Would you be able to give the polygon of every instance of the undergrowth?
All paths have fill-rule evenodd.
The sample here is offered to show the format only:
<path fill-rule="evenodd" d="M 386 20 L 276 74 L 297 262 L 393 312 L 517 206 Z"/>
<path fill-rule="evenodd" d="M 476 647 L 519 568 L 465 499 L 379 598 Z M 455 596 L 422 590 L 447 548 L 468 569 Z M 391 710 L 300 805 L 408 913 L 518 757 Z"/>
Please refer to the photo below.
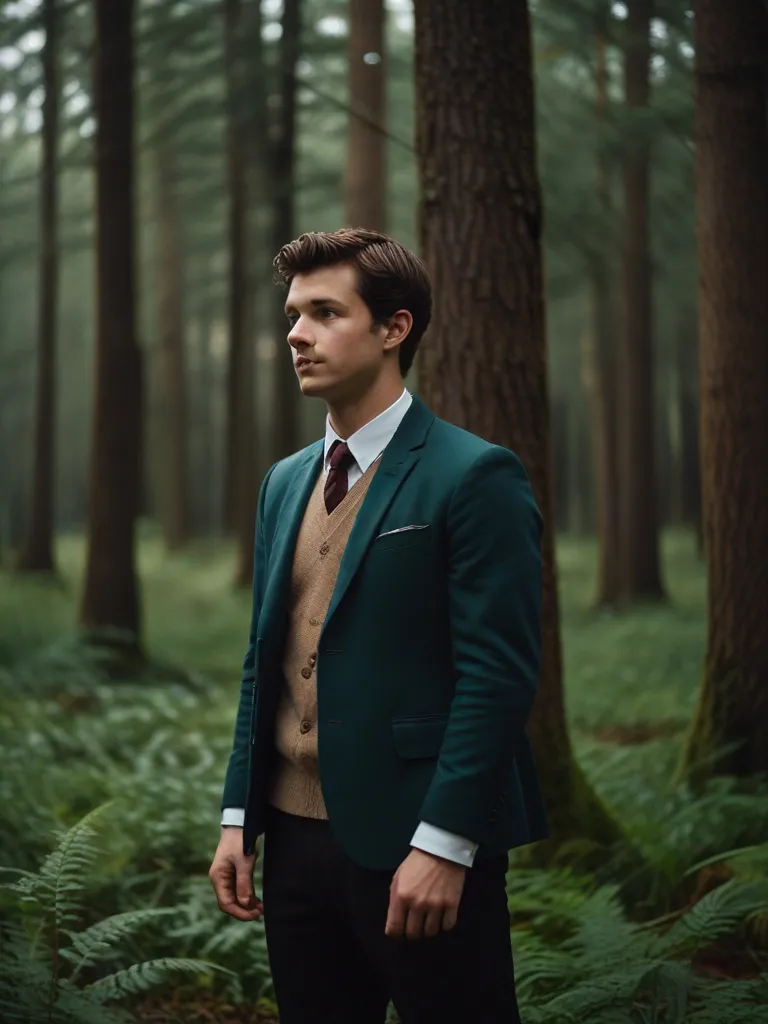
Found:
<path fill-rule="evenodd" d="M 0 576 L 0 701 L 0 1020 L 107 1023 L 132 1019 L 140 993 L 158 985 L 243 1006 L 272 998 L 263 926 L 229 920 L 217 910 L 206 872 L 216 843 L 219 800 L 235 711 L 238 665 L 248 617 L 247 599 L 230 591 L 231 558 L 208 550 L 165 560 L 152 541 L 142 552 L 149 648 L 185 668 L 177 680 L 165 670 L 115 684 L 94 649 L 80 645 L 72 628 L 81 548 L 70 539 L 62 553 L 63 587 Z M 589 610 L 592 551 L 585 545 L 561 543 L 567 695 L 570 724 L 580 762 L 645 859 L 630 887 L 621 886 L 621 850 L 612 870 L 595 877 L 570 870 L 526 872 L 511 866 L 509 896 L 519 989 L 525 1024 L 758 1024 L 768 1017 L 765 950 L 768 945 L 767 861 L 768 797 L 763 789 L 716 779 L 699 798 L 669 782 L 698 685 L 703 635 L 702 570 L 679 537 L 667 541 L 667 565 L 675 567 L 672 604 L 615 618 Z M 640 725 L 648 731 L 642 743 L 622 741 L 622 731 Z M 618 895 L 629 890 L 636 898 L 624 905 Z"/>

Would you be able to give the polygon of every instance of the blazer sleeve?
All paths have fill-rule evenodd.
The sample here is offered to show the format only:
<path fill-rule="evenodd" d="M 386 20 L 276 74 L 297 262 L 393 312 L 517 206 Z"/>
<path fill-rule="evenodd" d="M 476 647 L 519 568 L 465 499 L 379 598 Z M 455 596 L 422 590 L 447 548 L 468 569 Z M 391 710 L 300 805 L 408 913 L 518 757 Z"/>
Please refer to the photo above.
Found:
<path fill-rule="evenodd" d="M 493 808 L 513 770 L 513 763 L 537 689 L 541 650 L 541 547 L 542 519 L 521 461 L 508 449 L 492 447 L 471 464 L 452 496 L 447 515 L 449 611 L 456 682 L 449 717 L 434 775 L 421 809 L 421 820 L 482 844 L 490 836 Z"/>
<path fill-rule="evenodd" d="M 250 762 L 251 718 L 255 698 L 256 676 L 256 636 L 265 586 L 267 555 L 264 531 L 264 513 L 267 488 L 274 466 L 265 475 L 259 494 L 255 528 L 253 594 L 249 641 L 242 668 L 239 704 L 235 722 L 233 748 L 229 758 L 221 804 L 222 809 L 245 808 Z"/>

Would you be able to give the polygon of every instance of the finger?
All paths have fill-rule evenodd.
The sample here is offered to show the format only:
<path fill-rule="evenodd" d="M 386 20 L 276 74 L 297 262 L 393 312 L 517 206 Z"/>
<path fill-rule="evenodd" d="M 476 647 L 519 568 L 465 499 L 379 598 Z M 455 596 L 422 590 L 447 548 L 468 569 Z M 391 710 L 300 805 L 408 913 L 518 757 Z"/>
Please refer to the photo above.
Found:
<path fill-rule="evenodd" d="M 458 911 L 458 906 L 448 908 L 443 912 L 442 929 L 445 931 L 449 931 L 453 929 L 457 923 Z"/>
<path fill-rule="evenodd" d="M 406 922 L 406 909 L 405 904 L 401 897 L 395 891 L 390 893 L 390 897 L 387 920 L 385 927 L 385 934 L 390 937 L 395 938 L 400 938 L 403 936 Z"/>
<path fill-rule="evenodd" d="M 245 921 L 253 921 L 257 920 L 262 916 L 263 910 L 261 906 L 248 910 L 241 907 L 237 902 L 223 903 L 219 900 L 219 907 L 221 911 L 238 920 Z"/>
<path fill-rule="evenodd" d="M 241 906 L 236 897 L 231 885 L 218 886 L 214 882 L 214 887 L 218 905 L 221 911 L 239 920 L 248 921 L 259 919 L 263 911 L 263 906 L 260 901 L 255 901 L 255 906 L 249 909 Z"/>
<path fill-rule="evenodd" d="M 237 899 L 234 887 L 234 880 L 230 871 L 219 871 L 212 872 L 210 876 L 220 910 L 225 913 L 240 920 L 255 920 L 261 915 L 263 908 L 260 903 L 252 909 L 245 908 L 240 905 Z"/>
<path fill-rule="evenodd" d="M 405 934 L 407 939 L 412 940 L 417 940 L 424 937 L 424 929 L 426 914 L 424 910 L 415 908 L 414 906 L 409 906 L 407 913 L 407 918 L 405 928 Z"/>
<path fill-rule="evenodd" d="M 435 908 L 428 911 L 424 918 L 423 935 L 427 938 L 432 938 L 438 935 L 442 929 L 443 925 L 443 910 L 440 908 Z"/>
<path fill-rule="evenodd" d="M 241 863 L 235 864 L 236 878 L 236 898 L 241 907 L 251 910 L 255 903 L 255 897 L 253 883 L 252 869 Z"/>

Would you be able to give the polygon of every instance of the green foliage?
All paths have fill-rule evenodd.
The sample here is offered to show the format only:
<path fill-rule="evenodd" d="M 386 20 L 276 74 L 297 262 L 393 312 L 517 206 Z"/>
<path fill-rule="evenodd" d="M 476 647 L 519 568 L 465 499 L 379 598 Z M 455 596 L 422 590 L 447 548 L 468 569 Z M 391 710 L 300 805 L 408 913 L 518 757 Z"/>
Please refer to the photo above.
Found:
<path fill-rule="evenodd" d="M 0 929 L 0 1014 L 3 1021 L 33 1024 L 38 1021 L 55 1024 L 118 1024 L 131 1018 L 121 1008 L 111 1006 L 170 980 L 179 974 L 207 975 L 222 968 L 201 959 L 166 957 L 127 965 L 108 974 L 94 974 L 100 966 L 124 959 L 125 941 L 154 921 L 174 915 L 174 908 L 145 908 L 119 913 L 85 926 L 91 884 L 100 854 L 94 825 L 106 810 L 103 806 L 90 813 L 63 835 L 37 871 L 4 869 L 3 875 L 17 875 L 16 880 L 0 884 L 5 912 Z"/>
<path fill-rule="evenodd" d="M 52 985 L 53 920 L 59 932 L 58 976 L 61 1019 L 104 1023 L 130 1012 L 136 993 L 168 970 L 179 985 L 178 960 L 201 960 L 232 971 L 190 975 L 189 986 L 204 985 L 239 1006 L 272 996 L 263 925 L 238 923 L 219 913 L 206 875 L 217 839 L 220 790 L 229 748 L 249 601 L 231 590 L 232 550 L 202 547 L 165 557 L 152 533 L 142 536 L 140 552 L 150 648 L 163 658 L 207 670 L 194 686 L 175 684 L 164 670 L 153 679 L 151 663 L 142 678 L 110 684 L 97 652 L 78 643 L 73 628 L 83 544 L 72 537 L 59 543 L 64 586 L 0 575 L 0 742 L 0 860 L 3 882 L 2 999 L 26 991 L 23 1020 L 35 1021 Z M 530 873 L 513 866 L 509 876 L 514 946 L 524 1012 L 528 1024 L 721 1024 L 757 1024 L 754 999 L 763 998 L 763 981 L 709 979 L 700 968 L 706 957 L 753 959 L 757 976 L 768 938 L 765 836 L 768 832 L 768 793 L 729 779 L 714 780 L 700 797 L 670 782 L 699 678 L 703 643 L 704 577 L 691 537 L 673 533 L 664 540 L 673 600 L 666 606 L 613 617 L 591 612 L 594 547 L 570 540 L 559 542 L 568 712 L 578 757 L 589 778 L 623 824 L 644 861 L 628 868 L 624 850 L 595 877 L 579 870 L 579 839 L 562 851 L 564 870 Z M 92 833 L 100 820 L 104 824 L 97 844 Z M 49 849 L 52 831 L 60 836 L 55 851 Z"/>
<path fill-rule="evenodd" d="M 718 887 L 677 916 L 671 926 L 667 917 L 640 924 L 630 921 L 614 886 L 593 887 L 583 880 L 564 872 L 551 875 L 514 873 L 509 900 L 511 913 L 530 922 L 526 930 L 512 931 L 516 955 L 516 976 L 528 1024 L 624 1024 L 629 1021 L 641 1024 L 717 1024 L 756 1021 L 755 1010 L 768 999 L 768 973 L 740 982 L 721 983 L 696 970 L 693 955 L 744 929 L 744 924 L 768 908 L 768 881 L 734 879 Z"/>

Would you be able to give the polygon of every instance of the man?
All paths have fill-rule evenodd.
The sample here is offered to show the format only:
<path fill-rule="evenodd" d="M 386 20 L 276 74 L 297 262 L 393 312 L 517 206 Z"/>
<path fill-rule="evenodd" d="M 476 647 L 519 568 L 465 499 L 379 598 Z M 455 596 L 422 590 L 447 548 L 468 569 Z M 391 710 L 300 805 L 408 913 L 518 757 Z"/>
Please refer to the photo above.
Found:
<path fill-rule="evenodd" d="M 302 394 L 323 398 L 328 408 L 326 437 L 271 467 L 261 487 L 256 524 L 253 611 L 234 738 L 222 803 L 222 835 L 210 872 L 220 908 L 240 920 L 263 918 L 281 1024 L 382 1024 L 391 998 L 403 1024 L 513 1024 L 518 1020 L 505 884 L 509 849 L 545 837 L 546 823 L 525 726 L 537 687 L 540 655 L 540 519 L 524 469 L 514 454 L 436 418 L 403 384 L 431 314 L 431 284 L 422 262 L 395 240 L 371 231 L 349 230 L 306 234 L 283 247 L 274 262 L 287 291 L 288 340 Z M 264 833 L 263 902 L 252 891 L 256 844 Z"/>

